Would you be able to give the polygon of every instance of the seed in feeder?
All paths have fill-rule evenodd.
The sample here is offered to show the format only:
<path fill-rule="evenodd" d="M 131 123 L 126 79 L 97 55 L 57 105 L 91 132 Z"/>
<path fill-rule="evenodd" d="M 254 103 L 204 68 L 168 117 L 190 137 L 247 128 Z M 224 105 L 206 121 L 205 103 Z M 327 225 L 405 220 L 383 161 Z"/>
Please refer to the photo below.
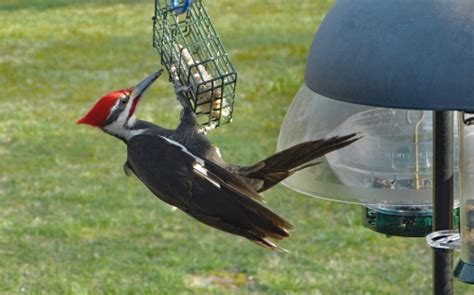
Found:
<path fill-rule="evenodd" d="M 203 65 L 199 64 L 199 60 L 195 60 L 188 49 L 179 44 L 177 45 L 181 53 L 182 62 L 185 64 L 192 75 L 191 83 L 190 87 L 197 90 L 196 102 L 201 112 L 206 113 L 212 112 L 212 117 L 218 119 L 220 118 L 221 112 L 215 110 L 220 110 L 221 106 L 222 92 L 220 88 L 213 88 L 213 78 Z"/>
<path fill-rule="evenodd" d="M 474 200 L 470 199 L 465 202 L 464 207 L 460 206 L 463 211 L 464 221 L 461 220 L 461 231 L 463 248 L 467 249 L 466 253 L 468 253 L 466 258 L 468 263 L 474 262 L 474 221 Z M 464 249 L 463 252 L 464 253 Z"/>
<path fill-rule="evenodd" d="M 467 230 L 472 231 L 474 228 L 474 200 L 467 200 L 466 203 L 465 208 L 464 208 L 466 224 L 465 225 L 467 228 Z"/>

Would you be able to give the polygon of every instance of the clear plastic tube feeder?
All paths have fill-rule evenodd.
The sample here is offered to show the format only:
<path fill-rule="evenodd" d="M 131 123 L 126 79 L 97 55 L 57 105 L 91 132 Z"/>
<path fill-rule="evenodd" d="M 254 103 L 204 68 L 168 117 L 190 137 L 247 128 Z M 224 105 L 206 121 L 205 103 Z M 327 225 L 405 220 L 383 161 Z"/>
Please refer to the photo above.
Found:
<path fill-rule="evenodd" d="M 461 192 L 461 221 L 460 225 L 461 239 L 461 258 L 459 261 L 454 273 L 457 278 L 464 282 L 474 284 L 474 115 L 463 114 L 459 116 L 460 151 L 460 170 Z M 470 118 L 465 117 L 470 116 Z"/>

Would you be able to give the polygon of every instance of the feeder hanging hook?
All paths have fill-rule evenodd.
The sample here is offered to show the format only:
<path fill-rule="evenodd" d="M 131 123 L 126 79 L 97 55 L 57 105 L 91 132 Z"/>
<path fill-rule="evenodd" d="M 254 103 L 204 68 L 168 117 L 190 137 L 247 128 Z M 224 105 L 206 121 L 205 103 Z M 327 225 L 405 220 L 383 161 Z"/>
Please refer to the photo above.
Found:
<path fill-rule="evenodd" d="M 179 2 L 179 0 L 171 0 L 171 5 L 172 11 L 178 14 L 180 14 L 184 13 L 188 11 L 190 6 L 191 6 L 192 0 L 184 0 L 183 6 L 182 4 L 180 7 Z"/>

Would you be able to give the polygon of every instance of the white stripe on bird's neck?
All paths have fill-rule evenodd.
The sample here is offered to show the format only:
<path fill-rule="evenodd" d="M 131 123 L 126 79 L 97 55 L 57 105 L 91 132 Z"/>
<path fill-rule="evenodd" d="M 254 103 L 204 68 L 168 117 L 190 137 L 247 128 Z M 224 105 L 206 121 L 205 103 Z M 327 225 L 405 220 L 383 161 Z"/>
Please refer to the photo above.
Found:
<path fill-rule="evenodd" d="M 136 117 L 134 114 L 130 119 L 126 120 L 128 113 L 124 111 L 117 120 L 110 124 L 104 127 L 105 131 L 110 134 L 118 137 L 127 141 L 128 141 L 133 137 L 137 135 L 141 134 L 148 129 L 133 129 L 136 122 Z"/>

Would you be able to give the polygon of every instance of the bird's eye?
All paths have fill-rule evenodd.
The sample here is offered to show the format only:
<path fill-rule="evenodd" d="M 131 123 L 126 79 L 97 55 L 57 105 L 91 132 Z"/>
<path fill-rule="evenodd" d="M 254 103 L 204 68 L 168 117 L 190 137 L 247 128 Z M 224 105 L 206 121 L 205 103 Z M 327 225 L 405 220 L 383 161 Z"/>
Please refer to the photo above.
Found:
<path fill-rule="evenodd" d="M 126 97 L 122 97 L 120 100 L 121 104 L 126 104 L 128 101 L 128 97 L 124 96 Z"/>

